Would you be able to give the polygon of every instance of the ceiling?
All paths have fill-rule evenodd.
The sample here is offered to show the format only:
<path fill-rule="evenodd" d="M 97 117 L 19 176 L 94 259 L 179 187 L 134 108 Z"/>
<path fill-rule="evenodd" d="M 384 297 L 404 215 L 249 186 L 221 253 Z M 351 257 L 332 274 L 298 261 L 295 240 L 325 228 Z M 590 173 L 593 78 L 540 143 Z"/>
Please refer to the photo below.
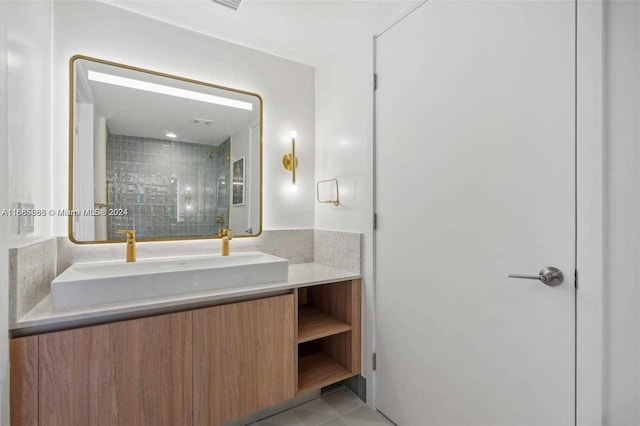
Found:
<path fill-rule="evenodd" d="M 184 28 L 315 67 L 338 51 L 343 44 L 359 30 L 374 33 L 401 16 L 421 1 L 414 0 L 243 0 L 237 12 L 208 0 L 101 0 L 105 3 Z"/>

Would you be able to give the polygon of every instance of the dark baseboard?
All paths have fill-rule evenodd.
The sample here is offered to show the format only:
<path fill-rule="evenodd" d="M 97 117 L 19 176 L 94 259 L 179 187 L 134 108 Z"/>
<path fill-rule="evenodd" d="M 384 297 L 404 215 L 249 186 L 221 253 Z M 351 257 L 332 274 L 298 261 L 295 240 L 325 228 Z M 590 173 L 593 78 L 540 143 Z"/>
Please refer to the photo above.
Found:
<path fill-rule="evenodd" d="M 366 403 L 366 379 L 360 375 L 357 375 L 352 377 L 341 382 L 343 384 L 350 390 L 359 397 L 362 401 Z"/>

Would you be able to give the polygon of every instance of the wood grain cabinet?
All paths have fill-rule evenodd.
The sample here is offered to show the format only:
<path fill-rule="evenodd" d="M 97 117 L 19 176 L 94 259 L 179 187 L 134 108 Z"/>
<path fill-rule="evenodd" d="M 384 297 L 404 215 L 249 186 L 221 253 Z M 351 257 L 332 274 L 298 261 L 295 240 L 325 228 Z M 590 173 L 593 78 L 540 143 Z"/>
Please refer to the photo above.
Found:
<path fill-rule="evenodd" d="M 11 339 L 11 424 L 15 426 L 29 425 L 52 426 L 206 425 L 213 426 L 245 416 L 354 375 L 360 373 L 360 280 L 297 289 L 288 294 L 176 313 Z"/>
<path fill-rule="evenodd" d="M 194 312 L 194 425 L 208 426 L 239 418 L 295 397 L 295 380 L 294 295 L 280 296 L 202 309 Z"/>
<path fill-rule="evenodd" d="M 16 426 L 33 426 L 38 425 L 38 387 L 39 379 L 38 356 L 38 336 L 31 336 L 10 340 L 10 407 L 11 425 Z"/>
<path fill-rule="evenodd" d="M 296 337 L 298 345 L 297 380 L 297 394 L 303 394 L 343 380 L 360 373 L 361 367 L 361 280 L 353 280 L 336 283 L 313 286 L 296 290 L 297 302 L 297 333 Z"/>
<path fill-rule="evenodd" d="M 190 425 L 192 421 L 192 336 L 192 312 L 180 313 L 51 333 L 12 340 L 12 365 L 16 359 L 16 352 L 22 352 L 31 362 L 12 367 L 12 373 L 17 374 L 19 369 L 25 370 L 28 377 L 38 376 L 38 380 L 29 382 L 20 387 L 22 396 L 30 386 L 37 386 L 37 402 L 16 400 L 21 394 L 12 395 L 12 424 L 66 425 Z M 23 348 L 25 343 L 32 344 L 37 338 L 37 346 L 28 355 Z M 30 407 L 27 411 L 20 407 Z"/>

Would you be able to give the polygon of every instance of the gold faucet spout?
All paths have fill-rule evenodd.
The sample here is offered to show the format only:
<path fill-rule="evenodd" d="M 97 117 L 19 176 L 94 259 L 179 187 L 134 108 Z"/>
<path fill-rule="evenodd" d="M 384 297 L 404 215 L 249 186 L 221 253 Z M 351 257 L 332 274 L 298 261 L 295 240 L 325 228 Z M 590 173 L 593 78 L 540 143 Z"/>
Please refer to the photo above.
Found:
<path fill-rule="evenodd" d="M 230 247 L 229 242 L 232 238 L 231 231 L 230 229 L 223 228 L 219 228 L 218 236 L 222 238 L 222 244 L 221 255 L 224 256 L 229 256 L 230 252 Z"/>
<path fill-rule="evenodd" d="M 117 230 L 116 233 L 119 234 L 126 234 L 126 262 L 135 262 L 137 257 L 136 242 L 135 238 L 136 234 L 136 230 Z"/>

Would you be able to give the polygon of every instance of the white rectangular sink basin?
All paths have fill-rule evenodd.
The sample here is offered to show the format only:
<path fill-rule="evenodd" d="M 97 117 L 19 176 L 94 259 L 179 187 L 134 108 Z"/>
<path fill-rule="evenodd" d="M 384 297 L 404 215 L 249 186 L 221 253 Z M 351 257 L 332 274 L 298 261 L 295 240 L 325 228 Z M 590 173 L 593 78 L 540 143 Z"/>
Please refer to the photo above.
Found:
<path fill-rule="evenodd" d="M 217 290 L 234 287 L 284 281 L 288 280 L 288 260 L 260 252 L 233 253 L 229 256 L 212 255 L 147 259 L 131 263 L 123 261 L 111 261 L 74 264 L 51 282 L 53 308 L 57 310 L 123 302 L 151 298 Z"/>

